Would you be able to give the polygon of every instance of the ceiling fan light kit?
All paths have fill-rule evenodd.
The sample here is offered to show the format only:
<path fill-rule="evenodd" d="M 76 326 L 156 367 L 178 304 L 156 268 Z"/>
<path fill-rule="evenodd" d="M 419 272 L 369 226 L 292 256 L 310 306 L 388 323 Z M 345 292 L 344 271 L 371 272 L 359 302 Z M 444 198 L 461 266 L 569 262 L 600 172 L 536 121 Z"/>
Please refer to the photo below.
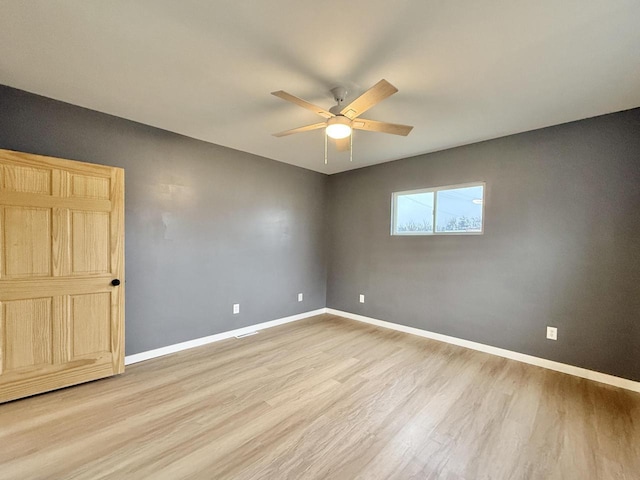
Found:
<path fill-rule="evenodd" d="M 337 140 L 336 145 L 339 151 L 351 150 L 350 158 L 352 159 L 353 129 L 364 130 L 406 136 L 412 131 L 412 126 L 394 124 L 359 118 L 357 122 L 353 120 L 358 117 L 381 101 L 397 92 L 397 88 L 383 79 L 344 108 L 341 106 L 347 94 L 345 87 L 335 87 L 331 91 L 337 104 L 328 110 L 301 99 L 283 91 L 272 92 L 273 95 L 312 111 L 328 120 L 327 121 L 272 134 L 277 137 L 324 128 L 325 132 L 325 165 L 327 162 L 327 137 Z"/>
<path fill-rule="evenodd" d="M 348 137 L 352 133 L 351 120 L 346 117 L 341 115 L 338 115 L 327 120 L 326 133 L 330 138 L 336 139 L 340 139 Z"/>

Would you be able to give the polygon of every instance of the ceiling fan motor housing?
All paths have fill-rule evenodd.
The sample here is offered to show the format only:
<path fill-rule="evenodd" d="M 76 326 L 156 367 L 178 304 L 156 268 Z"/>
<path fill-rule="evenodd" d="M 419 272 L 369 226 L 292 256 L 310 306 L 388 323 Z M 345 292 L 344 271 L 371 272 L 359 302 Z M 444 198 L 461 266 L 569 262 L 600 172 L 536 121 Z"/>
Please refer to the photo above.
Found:
<path fill-rule="evenodd" d="M 348 93 L 345 87 L 337 86 L 330 90 L 333 95 L 336 102 L 340 104 L 344 102 Z"/>
<path fill-rule="evenodd" d="M 343 87 L 338 86 L 330 90 L 333 95 L 335 100 L 337 104 L 330 108 L 329 112 L 335 115 L 339 115 L 343 108 L 342 104 L 343 104 L 347 94 L 347 90 Z"/>

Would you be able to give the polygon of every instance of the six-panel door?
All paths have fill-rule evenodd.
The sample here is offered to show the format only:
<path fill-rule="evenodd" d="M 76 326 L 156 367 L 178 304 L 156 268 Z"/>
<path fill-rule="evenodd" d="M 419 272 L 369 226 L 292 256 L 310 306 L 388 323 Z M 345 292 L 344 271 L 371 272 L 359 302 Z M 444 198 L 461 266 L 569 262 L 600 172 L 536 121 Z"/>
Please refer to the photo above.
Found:
<path fill-rule="evenodd" d="M 122 169 L 4 150 L 0 150 L 0 402 L 124 372 L 124 173 Z M 111 285 L 113 279 L 122 280 L 120 286 Z"/>

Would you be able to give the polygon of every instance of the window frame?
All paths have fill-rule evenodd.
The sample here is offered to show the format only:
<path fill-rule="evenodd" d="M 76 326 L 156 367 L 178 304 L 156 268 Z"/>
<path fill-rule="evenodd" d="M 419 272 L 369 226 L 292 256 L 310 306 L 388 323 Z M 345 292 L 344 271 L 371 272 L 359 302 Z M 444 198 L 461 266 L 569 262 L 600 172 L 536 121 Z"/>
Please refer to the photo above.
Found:
<path fill-rule="evenodd" d="M 486 181 L 477 181 L 466 183 L 431 187 L 411 190 L 392 192 L 390 236 L 421 236 L 452 235 L 484 235 L 485 210 L 486 202 Z M 482 215 L 481 228 L 479 232 L 436 232 L 437 192 L 442 191 L 470 187 L 478 187 L 479 186 L 483 188 L 482 204 Z M 397 200 L 399 196 L 405 195 L 427 193 L 434 192 L 433 201 L 432 221 L 433 227 L 433 231 L 429 232 L 400 232 L 396 231 L 397 209 Z"/>

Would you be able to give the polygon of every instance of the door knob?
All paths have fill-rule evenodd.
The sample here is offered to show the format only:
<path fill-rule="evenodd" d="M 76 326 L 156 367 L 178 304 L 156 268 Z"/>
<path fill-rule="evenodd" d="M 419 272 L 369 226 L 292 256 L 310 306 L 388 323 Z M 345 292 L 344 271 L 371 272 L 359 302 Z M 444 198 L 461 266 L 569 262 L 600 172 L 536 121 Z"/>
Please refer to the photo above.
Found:
<path fill-rule="evenodd" d="M 115 286 L 119 286 L 121 283 L 122 282 L 118 279 L 113 279 L 111 282 L 112 285 Z"/>

